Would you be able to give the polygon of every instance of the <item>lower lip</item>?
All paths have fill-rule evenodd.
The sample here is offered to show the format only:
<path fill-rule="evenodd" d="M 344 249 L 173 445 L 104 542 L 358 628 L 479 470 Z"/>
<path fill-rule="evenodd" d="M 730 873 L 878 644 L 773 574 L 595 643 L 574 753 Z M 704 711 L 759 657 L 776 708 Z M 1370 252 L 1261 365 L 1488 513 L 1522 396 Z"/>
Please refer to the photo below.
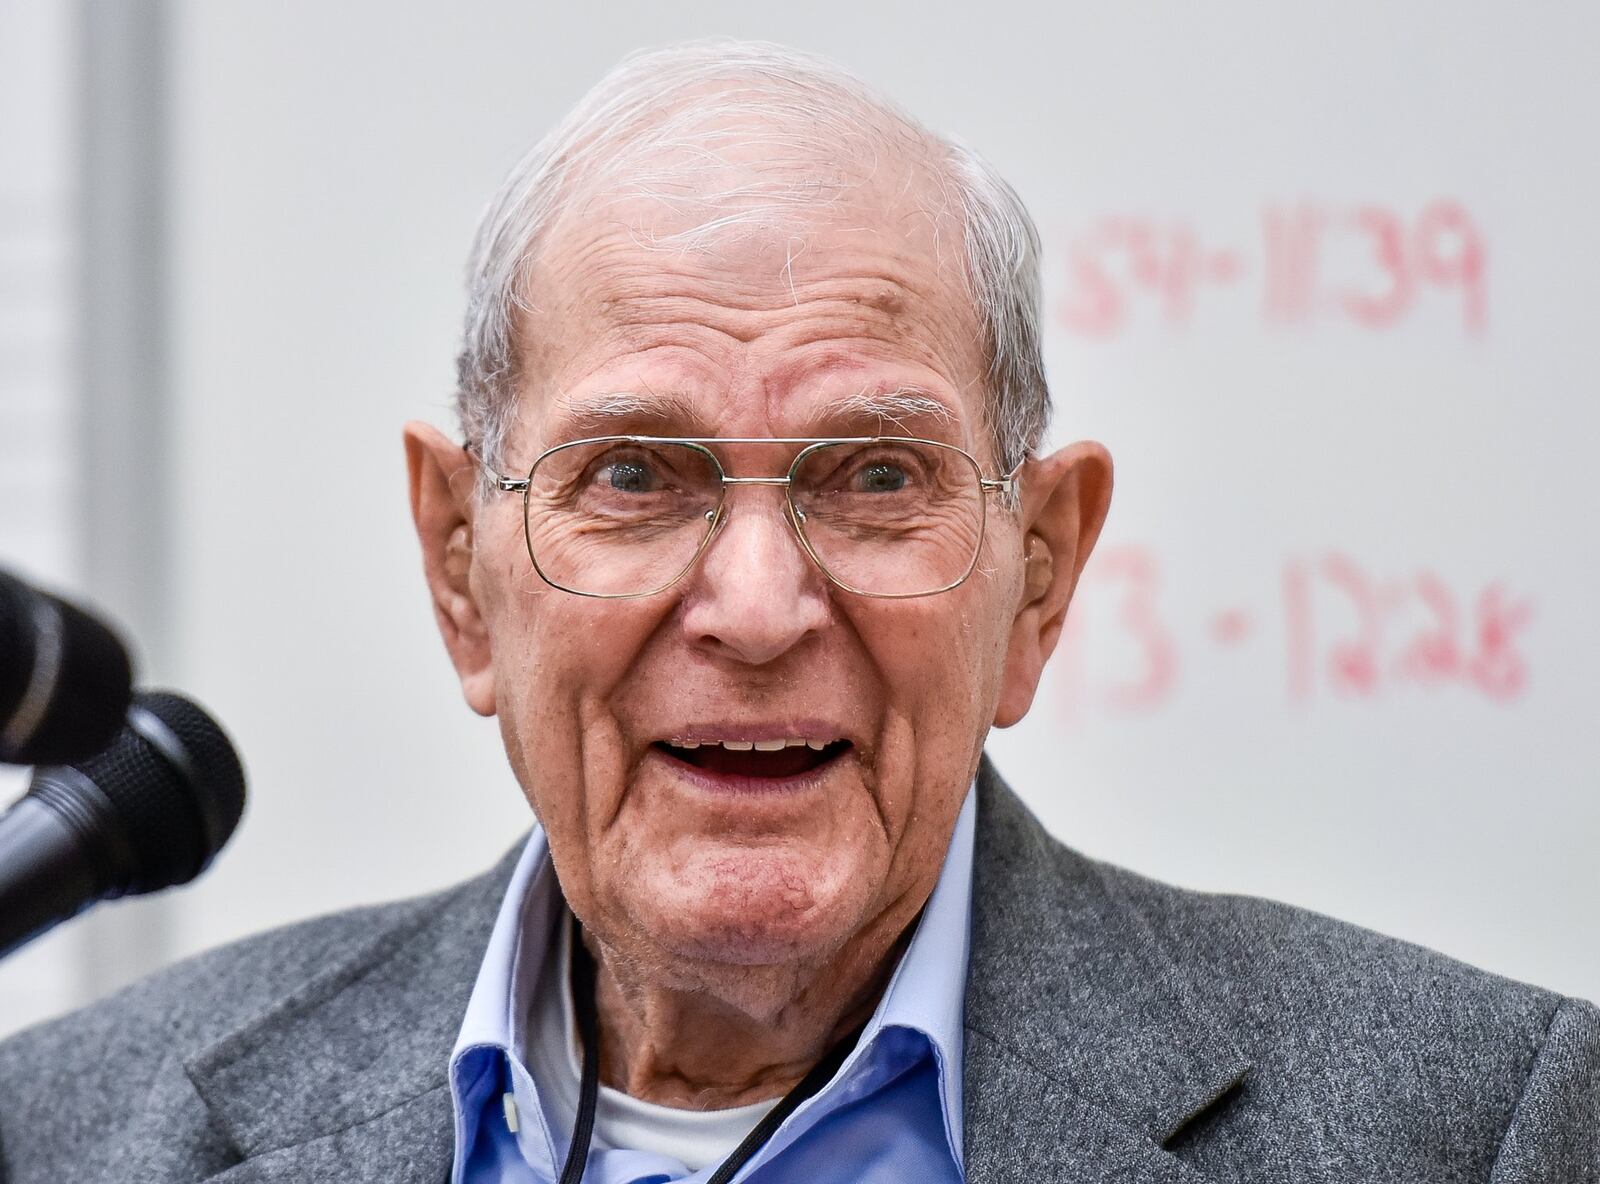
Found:
<path fill-rule="evenodd" d="M 677 779 L 689 783 L 702 790 L 721 794 L 755 796 L 760 795 L 791 795 L 817 788 L 850 758 L 855 749 L 849 748 L 803 773 L 785 777 L 759 777 L 712 771 L 687 763 L 656 747 L 649 750 L 649 760 L 655 762 Z"/>

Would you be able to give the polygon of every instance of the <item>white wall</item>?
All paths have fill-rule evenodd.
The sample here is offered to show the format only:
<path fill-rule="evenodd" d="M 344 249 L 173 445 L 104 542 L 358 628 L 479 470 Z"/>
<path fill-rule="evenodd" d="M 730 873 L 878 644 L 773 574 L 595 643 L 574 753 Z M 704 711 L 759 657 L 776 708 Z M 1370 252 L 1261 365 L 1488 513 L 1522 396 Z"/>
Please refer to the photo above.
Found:
<path fill-rule="evenodd" d="M 1087 851 L 1184 884 L 1285 897 L 1568 992 L 1600 997 L 1596 686 L 1599 586 L 1592 477 L 1600 177 L 1588 148 L 1600 86 L 1590 62 L 1600 23 L 1592 7 L 1204 5 L 628 4 L 188 2 L 174 8 L 175 608 L 178 680 L 228 722 L 248 763 L 253 795 L 243 830 L 205 882 L 174 899 L 182 951 L 307 913 L 436 886 L 486 865 L 528 822 L 493 730 L 461 706 L 429 616 L 406 514 L 398 425 L 419 414 L 447 424 L 463 259 L 476 214 L 509 163 L 627 48 L 710 32 L 767 37 L 835 55 L 937 127 L 975 143 L 1016 183 L 1044 230 L 1057 439 L 1098 436 L 1119 460 L 1117 502 L 1068 644 L 1031 719 L 991 745 L 1002 767 L 1061 837 Z M 1456 202 L 1483 244 L 1481 285 L 1453 282 L 1442 203 Z M 1479 599 L 1500 587 L 1512 625 L 1482 677 Z M 1409 252 L 1389 271 L 1374 248 L 1392 223 Z M 1137 233 L 1146 234 L 1153 271 L 1139 272 Z M 1416 648 L 1452 612 L 1445 643 Z M 1342 296 L 1366 295 L 1366 324 Z"/>
<path fill-rule="evenodd" d="M 56 587 L 71 585 L 81 577 L 77 547 L 79 507 L 72 496 L 78 407 L 72 375 L 77 312 L 72 280 L 77 246 L 73 221 L 75 157 L 73 63 L 74 24 L 69 10 L 48 0 L 19 0 L 0 7 L 0 565 Z M 64 928 L 7 959 L 0 967 L 0 1033 L 85 1000 L 82 930 Z M 0 765 L 0 802 L 9 802 L 26 788 L 26 770 Z"/>

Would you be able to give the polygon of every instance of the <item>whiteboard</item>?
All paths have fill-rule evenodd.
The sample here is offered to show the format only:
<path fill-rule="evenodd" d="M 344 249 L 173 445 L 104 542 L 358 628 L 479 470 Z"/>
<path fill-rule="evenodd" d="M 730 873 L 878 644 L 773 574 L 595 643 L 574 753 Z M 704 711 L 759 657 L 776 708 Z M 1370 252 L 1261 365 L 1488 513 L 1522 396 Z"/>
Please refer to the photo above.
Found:
<path fill-rule="evenodd" d="M 253 779 L 245 828 L 203 884 L 176 898 L 180 953 L 296 916 L 437 885 L 487 865 L 528 822 L 493 729 L 462 707 L 431 623 L 404 504 L 398 424 L 412 414 L 447 423 L 463 261 L 475 215 L 512 160 L 628 48 L 697 34 L 764 36 L 835 55 L 937 128 L 975 143 L 1018 186 L 1044 231 L 1048 370 L 1057 403 L 1054 439 L 1100 438 L 1119 464 L 1110 522 L 1033 715 L 990 745 L 1003 771 L 1061 838 L 1090 853 L 1187 886 L 1283 897 L 1572 993 L 1600 996 L 1597 685 L 1600 584 L 1593 520 L 1600 185 L 1592 151 L 1600 19 L 1592 7 L 1144 5 L 538 5 L 502 0 L 453 5 L 192 0 L 174 5 L 172 280 L 176 649 L 165 664 L 235 732 Z"/>

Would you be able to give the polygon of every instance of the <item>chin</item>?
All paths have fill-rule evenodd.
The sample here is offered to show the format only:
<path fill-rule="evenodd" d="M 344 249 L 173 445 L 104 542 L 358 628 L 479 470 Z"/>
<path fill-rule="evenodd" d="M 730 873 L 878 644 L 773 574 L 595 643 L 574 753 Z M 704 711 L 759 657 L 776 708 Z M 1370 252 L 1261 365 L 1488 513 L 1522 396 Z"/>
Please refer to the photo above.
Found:
<path fill-rule="evenodd" d="M 641 893 L 632 910 L 657 943 L 678 958 L 743 965 L 771 965 L 829 956 L 866 923 L 870 898 L 865 886 L 872 881 L 865 869 L 845 867 L 798 852 L 769 848 L 706 851 L 659 875 L 643 875 L 635 882 Z"/>

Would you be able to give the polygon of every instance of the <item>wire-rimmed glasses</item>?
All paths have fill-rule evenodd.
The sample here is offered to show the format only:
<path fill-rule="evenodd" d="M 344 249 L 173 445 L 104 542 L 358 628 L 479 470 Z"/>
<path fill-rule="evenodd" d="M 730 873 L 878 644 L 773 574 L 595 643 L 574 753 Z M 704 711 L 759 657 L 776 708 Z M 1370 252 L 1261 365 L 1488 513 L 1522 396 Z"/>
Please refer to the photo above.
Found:
<path fill-rule="evenodd" d="M 932 595 L 955 588 L 971 574 L 982 546 L 988 493 L 1014 494 L 1021 465 L 1001 477 L 985 478 L 975 458 L 958 446 L 925 439 L 898 437 L 785 438 L 671 437 L 613 435 L 561 443 L 541 453 L 523 479 L 490 472 L 497 490 L 522 495 L 526 548 L 537 575 L 553 587 L 579 595 L 612 599 L 643 597 L 665 590 L 689 572 L 727 518 L 727 488 L 755 484 L 784 488 L 787 517 L 805 551 L 832 583 L 859 595 L 899 599 Z M 711 445 L 800 445 L 785 476 L 730 477 Z"/>

